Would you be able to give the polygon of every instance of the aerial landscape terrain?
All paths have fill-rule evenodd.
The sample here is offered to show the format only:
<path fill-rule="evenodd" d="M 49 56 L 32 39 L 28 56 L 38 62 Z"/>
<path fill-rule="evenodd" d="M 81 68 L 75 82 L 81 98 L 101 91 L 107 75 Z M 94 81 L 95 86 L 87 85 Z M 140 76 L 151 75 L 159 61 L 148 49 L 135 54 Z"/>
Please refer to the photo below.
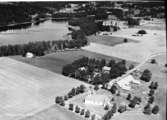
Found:
<path fill-rule="evenodd" d="M 167 55 L 165 2 L 162 0 L 113 0 L 109 1 L 49 1 L 33 2 L 29 1 L 23 2 L 19 1 L 15 2 L 0 2 L 0 120 L 166 120 L 167 76 Z"/>

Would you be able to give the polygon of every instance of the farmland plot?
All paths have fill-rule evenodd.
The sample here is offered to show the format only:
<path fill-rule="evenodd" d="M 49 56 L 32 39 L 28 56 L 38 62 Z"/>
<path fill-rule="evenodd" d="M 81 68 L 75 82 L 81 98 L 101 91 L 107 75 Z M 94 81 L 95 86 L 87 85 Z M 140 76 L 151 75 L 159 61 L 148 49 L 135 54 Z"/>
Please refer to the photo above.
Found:
<path fill-rule="evenodd" d="M 72 87 L 75 87 L 85 83 L 78 81 L 74 79 L 70 78 L 54 73 L 50 72 L 50 71 L 35 67 L 9 58 L 1 57 L 0 60 L 0 104 L 0 120 L 13 120 L 27 116 L 31 115 L 49 106 L 54 104 L 54 100 L 55 96 L 62 95 L 66 94 Z"/>
<path fill-rule="evenodd" d="M 139 29 L 132 28 L 128 29 L 124 29 L 117 32 L 114 32 L 112 36 L 119 37 L 121 37 L 136 40 L 134 41 L 139 41 L 136 43 L 131 43 L 133 42 L 119 44 L 115 46 L 111 47 L 111 46 L 104 45 L 97 43 L 92 43 L 88 46 L 83 47 L 82 49 L 97 53 L 99 53 L 105 55 L 116 57 L 128 60 L 137 62 L 141 62 L 151 55 L 160 52 L 164 52 L 166 49 L 166 32 L 161 30 L 146 30 L 147 32 L 147 34 L 142 36 L 132 36 L 132 35 L 137 33 Z"/>

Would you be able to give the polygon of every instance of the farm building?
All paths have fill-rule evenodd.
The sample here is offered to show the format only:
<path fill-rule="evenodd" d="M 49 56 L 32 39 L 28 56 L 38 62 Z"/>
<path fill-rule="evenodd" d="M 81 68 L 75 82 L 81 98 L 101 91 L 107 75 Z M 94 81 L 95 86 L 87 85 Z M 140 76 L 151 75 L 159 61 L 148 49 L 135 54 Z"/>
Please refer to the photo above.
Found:
<path fill-rule="evenodd" d="M 92 90 L 91 92 L 89 92 L 87 96 L 86 96 L 84 101 L 86 105 L 90 105 L 101 106 L 111 105 L 110 101 L 111 101 L 109 97 L 106 95 L 95 94 Z"/>
<path fill-rule="evenodd" d="M 135 79 L 134 78 L 132 75 L 129 75 L 124 78 L 118 81 L 117 83 L 122 89 L 126 90 L 130 90 L 131 88 L 130 83 L 139 84 L 140 84 L 140 81 Z"/>
<path fill-rule="evenodd" d="M 102 68 L 103 73 L 109 73 L 111 69 L 111 67 L 105 66 Z"/>

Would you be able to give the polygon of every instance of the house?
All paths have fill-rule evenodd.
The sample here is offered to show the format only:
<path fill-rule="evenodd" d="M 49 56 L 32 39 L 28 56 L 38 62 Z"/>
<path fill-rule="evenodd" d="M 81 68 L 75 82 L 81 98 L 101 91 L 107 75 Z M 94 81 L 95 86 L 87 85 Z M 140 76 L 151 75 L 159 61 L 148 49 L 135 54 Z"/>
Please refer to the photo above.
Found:
<path fill-rule="evenodd" d="M 34 56 L 34 54 L 30 52 L 27 52 L 25 56 L 27 58 L 33 58 Z"/>
<path fill-rule="evenodd" d="M 88 92 L 88 94 L 85 98 L 84 103 L 87 105 L 102 106 L 106 107 L 104 106 L 108 105 L 111 105 L 110 101 L 111 101 L 109 97 L 107 95 L 95 94 L 97 93 L 90 91 L 92 92 Z"/>
<path fill-rule="evenodd" d="M 105 66 L 102 68 L 103 73 L 109 73 L 111 69 L 111 67 Z"/>
<path fill-rule="evenodd" d="M 118 81 L 117 83 L 122 89 L 127 90 L 131 90 L 131 84 L 130 86 L 131 83 L 136 84 L 140 84 L 140 81 L 135 79 L 134 78 L 132 75 L 129 75 L 124 78 Z"/>

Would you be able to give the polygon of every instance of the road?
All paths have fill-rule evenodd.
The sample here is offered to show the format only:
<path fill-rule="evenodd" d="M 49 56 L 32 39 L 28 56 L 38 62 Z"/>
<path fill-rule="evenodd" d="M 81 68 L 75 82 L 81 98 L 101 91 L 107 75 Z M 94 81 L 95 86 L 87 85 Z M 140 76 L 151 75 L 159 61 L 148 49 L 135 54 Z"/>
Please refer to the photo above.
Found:
<path fill-rule="evenodd" d="M 166 52 L 162 51 L 164 52 L 161 52 L 155 53 L 151 55 L 146 57 L 144 61 L 143 61 L 132 69 L 128 71 L 123 75 L 121 77 L 114 79 L 114 82 L 112 79 L 112 83 L 115 83 L 122 79 L 126 77 L 130 74 L 136 70 L 137 70 L 141 67 L 149 60 L 156 56 L 164 54 L 166 54 Z"/>

